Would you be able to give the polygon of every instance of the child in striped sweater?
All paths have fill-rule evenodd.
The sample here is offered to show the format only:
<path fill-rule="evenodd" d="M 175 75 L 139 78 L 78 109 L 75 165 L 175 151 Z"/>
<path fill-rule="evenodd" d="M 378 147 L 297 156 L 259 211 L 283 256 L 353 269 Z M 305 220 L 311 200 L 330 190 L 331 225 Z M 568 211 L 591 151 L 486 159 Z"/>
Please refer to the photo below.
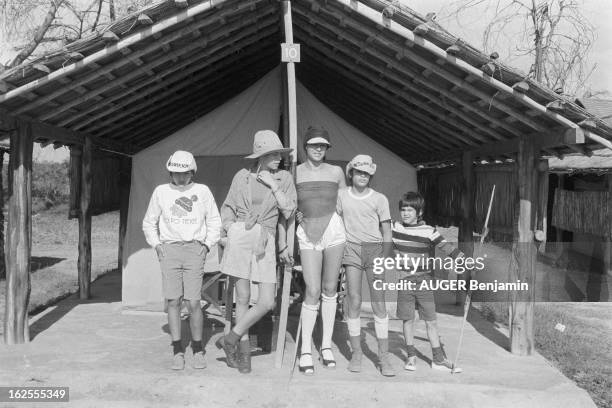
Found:
<path fill-rule="evenodd" d="M 422 219 L 425 202 L 424 198 L 417 192 L 407 192 L 398 203 L 402 222 L 395 222 L 392 228 L 392 237 L 395 254 L 410 259 L 409 265 L 417 265 L 416 260 L 421 257 L 419 266 L 401 270 L 399 278 L 411 282 L 414 289 L 406 289 L 398 292 L 397 305 L 397 317 L 403 321 L 403 330 L 407 348 L 408 358 L 404 368 L 409 371 L 416 371 L 416 351 L 413 338 L 414 330 L 415 309 L 418 308 L 420 319 L 425 321 L 427 333 L 432 349 L 433 356 L 431 365 L 433 369 L 449 371 L 453 369 L 451 362 L 447 359 L 439 339 L 433 290 L 420 288 L 422 282 L 432 280 L 432 271 L 429 267 L 429 262 L 425 262 L 426 258 L 434 259 L 436 246 L 449 256 L 453 258 L 463 257 L 462 253 L 445 240 L 434 227 L 426 224 Z M 454 372 L 460 372 L 460 368 L 455 368 Z"/>

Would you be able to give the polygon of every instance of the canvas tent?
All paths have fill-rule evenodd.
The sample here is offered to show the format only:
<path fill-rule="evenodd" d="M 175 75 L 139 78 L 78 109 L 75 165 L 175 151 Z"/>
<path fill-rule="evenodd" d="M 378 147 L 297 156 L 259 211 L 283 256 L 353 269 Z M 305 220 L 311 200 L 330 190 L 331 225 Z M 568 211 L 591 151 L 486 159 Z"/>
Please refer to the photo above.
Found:
<path fill-rule="evenodd" d="M 237 170 L 249 164 L 243 157 L 251 152 L 254 132 L 261 129 L 279 130 L 282 99 L 281 71 L 277 67 L 256 83 L 226 103 L 154 145 L 133 156 L 133 164 L 129 211 L 123 263 L 123 282 L 122 297 L 124 305 L 153 307 L 162 301 L 159 267 L 154 251 L 146 244 L 142 230 L 142 221 L 150 197 L 155 186 L 168 181 L 168 174 L 164 164 L 173 151 L 180 149 L 191 151 L 196 157 L 198 168 L 196 180 L 209 186 L 220 208 L 227 193 L 233 176 Z M 327 157 L 334 162 L 346 163 L 358 153 L 369 153 L 379 165 L 373 182 L 376 189 L 386 194 L 396 215 L 395 204 L 403 192 L 416 189 L 416 170 L 408 163 L 339 117 L 317 99 L 302 84 L 297 85 L 298 129 L 300 137 L 310 125 L 322 126 L 330 132 L 333 146 Z M 206 270 L 216 272 L 219 268 L 215 249 L 208 258 Z M 301 137 L 297 144 L 302 145 Z"/>

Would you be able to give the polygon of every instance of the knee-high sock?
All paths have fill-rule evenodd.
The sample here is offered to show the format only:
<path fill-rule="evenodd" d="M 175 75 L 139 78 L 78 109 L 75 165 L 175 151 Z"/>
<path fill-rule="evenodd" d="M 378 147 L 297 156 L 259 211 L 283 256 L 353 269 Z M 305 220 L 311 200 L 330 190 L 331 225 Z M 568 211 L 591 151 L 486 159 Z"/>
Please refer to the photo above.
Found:
<path fill-rule="evenodd" d="M 318 312 L 319 306 L 318 304 L 314 305 L 309 305 L 303 302 L 302 307 L 301 315 L 302 323 L 302 344 L 301 349 L 302 353 L 312 353 L 312 335 Z"/>
<path fill-rule="evenodd" d="M 321 305 L 321 311 L 323 327 L 322 342 L 321 348 L 331 348 L 332 335 L 333 333 L 335 317 L 337 306 L 337 299 L 338 295 L 337 293 L 333 296 L 329 297 L 324 294 L 321 295 L 322 300 Z"/>
<path fill-rule="evenodd" d="M 379 339 L 387 339 L 388 337 L 388 332 L 389 320 L 388 315 L 383 318 L 380 318 L 375 315 L 374 316 L 374 324 L 375 328 L 376 336 Z"/>

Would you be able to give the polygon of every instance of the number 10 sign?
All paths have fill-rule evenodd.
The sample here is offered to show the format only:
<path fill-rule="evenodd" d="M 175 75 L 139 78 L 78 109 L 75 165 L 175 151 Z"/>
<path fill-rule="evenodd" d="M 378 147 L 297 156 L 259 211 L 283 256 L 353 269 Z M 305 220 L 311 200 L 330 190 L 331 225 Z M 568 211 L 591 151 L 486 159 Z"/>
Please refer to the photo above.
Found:
<path fill-rule="evenodd" d="M 295 44 L 281 43 L 281 62 L 300 62 L 300 44 Z"/>

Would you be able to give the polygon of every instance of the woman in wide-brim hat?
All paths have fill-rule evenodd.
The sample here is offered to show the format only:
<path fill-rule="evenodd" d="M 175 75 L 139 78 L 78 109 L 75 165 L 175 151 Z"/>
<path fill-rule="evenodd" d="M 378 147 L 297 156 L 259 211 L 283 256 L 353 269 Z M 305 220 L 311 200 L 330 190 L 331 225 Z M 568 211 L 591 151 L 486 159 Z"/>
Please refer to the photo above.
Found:
<path fill-rule="evenodd" d="M 314 367 L 312 355 L 312 335 L 317 316 L 320 308 L 323 327 L 320 360 L 325 368 L 335 368 L 336 363 L 332 349 L 332 336 L 337 306 L 337 287 L 346 238 L 343 222 L 341 218 L 336 212 L 338 190 L 346 186 L 343 170 L 339 167 L 325 162 L 325 156 L 331 146 L 329 133 L 325 129 L 317 127 L 309 127 L 304 135 L 304 148 L 307 159 L 296 168 L 296 184 L 298 200 L 298 220 L 300 224 L 296 231 L 299 246 L 303 277 L 306 285 L 304 299 L 301 310 L 302 330 L 302 341 L 299 365 L 299 371 L 306 375 L 314 375 Z"/>
<path fill-rule="evenodd" d="M 296 208 L 296 192 L 292 176 L 288 171 L 278 169 L 283 153 L 288 153 L 293 149 L 283 147 L 276 133 L 270 130 L 262 130 L 255 134 L 252 154 L 245 158 L 254 159 L 250 167 L 239 170 L 234 177 L 226 199 L 221 208 L 221 216 L 223 225 L 222 234 L 226 234 L 226 242 L 221 267 L 222 272 L 235 279 L 236 299 L 236 323 L 228 334 L 220 338 L 219 343 L 226 353 L 228 366 L 238 368 L 240 372 L 247 373 L 251 371 L 250 352 L 250 343 L 248 337 L 248 329 L 274 307 L 276 280 L 276 251 L 275 242 L 277 225 L 280 215 L 289 220 Z M 258 299 L 255 305 L 249 308 L 251 282 L 258 284 Z M 279 242 L 279 256 L 281 260 L 290 261 L 286 242 Z"/>

